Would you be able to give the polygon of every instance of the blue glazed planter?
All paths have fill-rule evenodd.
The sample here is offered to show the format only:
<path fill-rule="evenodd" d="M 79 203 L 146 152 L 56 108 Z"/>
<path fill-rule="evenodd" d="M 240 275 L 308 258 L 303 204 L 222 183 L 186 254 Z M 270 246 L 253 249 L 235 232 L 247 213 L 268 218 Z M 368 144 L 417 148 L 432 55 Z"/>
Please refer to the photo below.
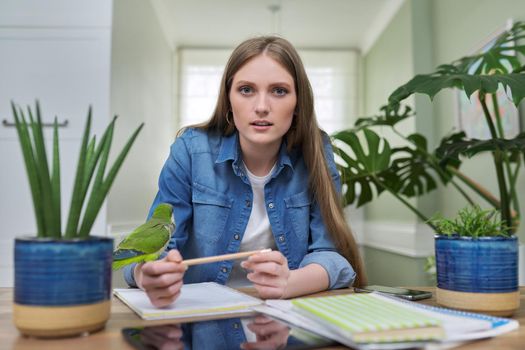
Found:
<path fill-rule="evenodd" d="M 27 237 L 15 239 L 15 259 L 14 314 L 15 323 L 23 334 L 41 336 L 67 336 L 101 328 L 107 320 L 110 306 L 113 239 L 104 237 L 90 237 L 86 239 L 60 240 Z"/>
<path fill-rule="evenodd" d="M 438 304 L 448 307 L 477 312 L 487 313 L 500 316 L 510 316 L 519 308 L 520 300 L 518 281 L 518 241 L 516 237 L 483 237 L 475 239 L 467 237 L 436 235 L 435 240 L 435 249 L 437 280 L 436 299 Z"/>
<path fill-rule="evenodd" d="M 518 242 L 516 237 L 482 237 L 474 240 L 470 237 L 448 236 L 437 235 L 435 239 L 435 245 L 437 280 L 438 287 L 444 289 L 465 292 L 488 293 L 501 293 L 518 291 Z"/>

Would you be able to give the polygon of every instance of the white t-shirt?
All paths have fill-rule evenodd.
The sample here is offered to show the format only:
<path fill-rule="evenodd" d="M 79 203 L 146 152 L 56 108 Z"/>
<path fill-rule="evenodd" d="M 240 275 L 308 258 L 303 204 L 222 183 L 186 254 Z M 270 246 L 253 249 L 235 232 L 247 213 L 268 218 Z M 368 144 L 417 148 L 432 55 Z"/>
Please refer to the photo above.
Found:
<path fill-rule="evenodd" d="M 240 252 L 267 248 L 276 249 L 276 244 L 272 233 L 268 216 L 265 205 L 264 188 L 265 184 L 269 181 L 275 169 L 276 165 L 274 165 L 268 174 L 264 176 L 257 176 L 253 174 L 244 166 L 252 187 L 253 195 L 253 200 L 251 213 L 240 246 Z M 251 282 L 246 277 L 247 272 L 239 264 L 244 260 L 235 260 L 227 285 L 234 288 L 250 286 Z"/>

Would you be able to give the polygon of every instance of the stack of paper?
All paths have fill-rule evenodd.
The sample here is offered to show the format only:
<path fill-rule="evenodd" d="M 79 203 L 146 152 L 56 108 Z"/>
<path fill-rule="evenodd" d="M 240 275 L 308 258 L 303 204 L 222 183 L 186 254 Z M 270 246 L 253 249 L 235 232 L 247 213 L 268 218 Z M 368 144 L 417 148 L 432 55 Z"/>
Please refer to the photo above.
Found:
<path fill-rule="evenodd" d="M 420 312 L 428 314 L 441 320 L 446 335 L 444 341 L 448 342 L 472 340 L 491 337 L 506 333 L 519 328 L 519 322 L 512 319 L 487 315 L 428 305 L 402 300 L 396 298 L 396 302 L 404 304 L 410 307 L 414 308 Z M 389 299 L 394 297 L 385 297 Z"/>

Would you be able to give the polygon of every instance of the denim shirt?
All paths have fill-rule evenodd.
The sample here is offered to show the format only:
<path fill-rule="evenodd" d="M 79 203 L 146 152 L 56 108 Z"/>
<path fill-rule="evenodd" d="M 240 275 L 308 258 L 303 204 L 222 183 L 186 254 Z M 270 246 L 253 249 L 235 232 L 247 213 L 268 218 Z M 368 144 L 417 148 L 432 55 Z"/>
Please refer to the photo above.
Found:
<path fill-rule="evenodd" d="M 170 154 L 159 176 L 159 189 L 150 210 L 148 218 L 159 203 L 165 202 L 173 205 L 173 215 L 176 226 L 166 250 L 178 249 L 184 259 L 234 253 L 239 251 L 241 241 L 250 216 L 253 199 L 252 189 L 244 168 L 237 133 L 225 136 L 189 127 L 171 146 Z M 350 286 L 355 277 L 355 272 L 346 259 L 337 252 L 324 224 L 318 204 L 313 200 L 308 188 L 308 171 L 299 151 L 288 152 L 284 141 L 280 148 L 275 171 L 264 189 L 265 203 L 273 235 L 278 249 L 287 259 L 290 271 L 314 263 L 321 265 L 328 272 L 330 289 Z M 184 276 L 184 284 L 211 281 L 223 284 L 227 282 L 233 264 L 232 260 L 193 266 L 187 270 Z M 326 136 L 324 145 L 330 172 L 338 190 L 340 190 L 340 182 L 329 141 Z M 129 286 L 136 286 L 132 272 L 135 264 L 124 267 L 124 276 Z"/>

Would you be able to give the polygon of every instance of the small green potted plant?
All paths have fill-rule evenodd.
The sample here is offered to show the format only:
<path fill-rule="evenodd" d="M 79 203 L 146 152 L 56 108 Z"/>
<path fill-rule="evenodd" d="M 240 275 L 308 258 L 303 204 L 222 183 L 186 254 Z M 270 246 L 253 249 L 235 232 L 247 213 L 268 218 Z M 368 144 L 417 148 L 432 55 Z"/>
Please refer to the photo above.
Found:
<path fill-rule="evenodd" d="M 459 211 L 456 218 L 450 219 L 439 216 L 431 220 L 438 233 L 435 237 L 435 254 L 437 285 L 436 296 L 438 303 L 444 306 L 502 316 L 511 315 L 519 306 L 518 277 L 518 254 L 517 237 L 509 234 L 509 230 L 500 218 L 499 210 L 482 210 L 478 205 L 464 207 Z"/>
<path fill-rule="evenodd" d="M 35 111 L 27 107 L 27 116 L 21 108 L 12 103 L 12 109 L 31 191 L 37 228 L 36 237 L 20 237 L 15 240 L 15 275 L 13 316 L 15 325 L 22 334 L 40 337 L 60 337 L 91 332 L 104 327 L 110 313 L 111 273 L 113 242 L 112 238 L 90 235 L 93 224 L 113 182 L 124 160 L 144 124 L 136 129 L 110 168 L 107 167 L 116 117 L 112 120 L 99 141 L 90 135 L 91 121 L 91 107 L 88 113 L 78 159 L 73 191 L 66 226 L 62 227 L 61 208 L 61 178 L 58 125 L 56 117 L 53 129 L 52 162 L 48 162 L 41 112 L 37 101 Z"/>
<path fill-rule="evenodd" d="M 364 205 L 383 193 L 389 193 L 399 200 L 421 220 L 437 231 L 435 224 L 430 218 L 433 213 L 426 213 L 411 203 L 410 198 L 422 196 L 441 186 L 453 188 L 459 192 L 467 204 L 476 204 L 472 191 L 496 211 L 501 225 L 497 232 L 504 232 L 512 238 L 508 244 L 519 244 L 515 237 L 520 221 L 521 210 L 518 189 L 518 180 L 525 163 L 525 131 L 511 137 L 505 134 L 497 96 L 499 88 L 503 90 L 516 109 L 525 96 L 525 65 L 522 61 L 525 47 L 520 41 L 525 37 L 525 22 L 516 22 L 512 27 L 496 38 L 487 50 L 481 53 L 461 58 L 449 64 L 440 65 L 434 73 L 417 75 L 392 93 L 386 105 L 381 108 L 381 115 L 358 119 L 353 128 L 332 134 L 345 190 L 344 197 L 346 204 L 357 202 L 357 206 Z M 445 89 L 459 89 L 468 97 L 475 96 L 483 112 L 483 117 L 490 132 L 490 138 L 486 140 L 470 138 L 462 131 L 446 135 L 435 150 L 430 149 L 425 135 L 417 133 L 406 135 L 399 130 L 398 124 L 417 115 L 410 107 L 401 105 L 406 99 L 415 94 L 424 94 L 433 99 L 436 94 Z M 464 157 L 473 157 L 482 153 L 490 154 L 492 161 L 487 164 L 487 170 L 493 169 L 496 178 L 498 194 L 492 193 L 460 168 Z M 374 132 L 375 128 L 389 128 L 404 143 L 396 147 L 391 146 L 387 139 Z M 515 288 L 507 291 L 512 304 L 519 292 L 517 285 L 517 263 L 508 266 L 516 271 Z M 455 290 L 456 298 L 469 298 L 472 291 Z M 488 299 L 502 291 L 498 289 L 483 294 Z M 438 293 L 437 302 L 447 304 L 443 297 L 445 293 Z M 502 313 L 510 313 L 508 305 L 502 305 Z M 494 307 L 500 301 L 492 303 Z"/>

